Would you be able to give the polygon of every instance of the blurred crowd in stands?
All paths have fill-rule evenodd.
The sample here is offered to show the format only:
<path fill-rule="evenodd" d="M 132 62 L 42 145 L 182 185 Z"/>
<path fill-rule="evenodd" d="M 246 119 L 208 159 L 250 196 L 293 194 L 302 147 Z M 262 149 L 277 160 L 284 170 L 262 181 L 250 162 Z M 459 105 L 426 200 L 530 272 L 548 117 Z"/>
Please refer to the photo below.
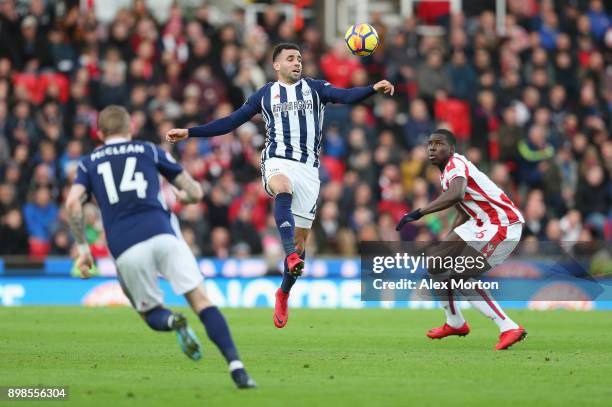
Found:
<path fill-rule="evenodd" d="M 189 9 L 171 6 L 167 21 L 157 21 L 143 0 L 134 0 L 132 7 L 118 11 L 109 24 L 100 23 L 93 9 L 81 9 L 78 1 L 57 2 L 0 0 L 0 254 L 70 255 L 72 244 L 62 204 L 80 156 L 91 152 L 99 142 L 96 136 L 97 111 L 109 104 L 121 104 L 131 111 L 135 138 L 152 141 L 171 151 L 206 189 L 206 199 L 198 205 L 180 207 L 167 184 L 164 188 L 165 197 L 181 221 L 184 237 L 196 255 L 224 258 L 229 256 L 278 255 L 282 252 L 271 211 L 272 200 L 264 193 L 260 179 L 260 152 L 265 141 L 264 123 L 259 116 L 228 135 L 209 139 L 191 139 L 174 146 L 164 142 L 164 133 L 174 127 L 188 127 L 222 117 L 240 106 L 245 98 L 274 77 L 270 61 L 271 48 L 278 42 L 297 42 L 302 48 L 304 77 L 325 78 L 337 87 L 364 86 L 385 77 L 396 85 L 395 97 L 375 96 L 355 106 L 328 105 L 325 117 L 320 201 L 308 251 L 317 255 L 348 256 L 357 254 L 359 241 L 400 239 L 394 225 L 403 213 L 423 205 L 440 193 L 439 170 L 427 164 L 426 140 L 433 128 L 448 127 L 458 135 L 459 150 L 492 178 L 520 207 L 526 220 L 526 239 L 572 242 L 579 240 L 612 240 L 612 17 L 602 0 L 560 2 L 509 0 L 504 35 L 497 35 L 495 13 L 487 8 L 490 2 L 472 1 L 460 15 L 420 6 L 414 18 L 405 18 L 399 27 L 386 27 L 380 14 L 369 17 L 381 38 L 380 48 L 369 58 L 351 57 L 342 41 L 330 47 L 324 45 L 320 29 L 313 25 L 297 26 L 271 5 L 259 18 L 257 26 L 246 27 L 244 10 L 237 9 L 222 22 L 212 21 L 210 5 Z M 454 216 L 453 210 L 427 217 L 403 230 L 402 239 L 432 240 L 445 236 Z M 108 256 L 98 211 L 92 203 L 86 206 L 87 235 L 96 256 Z M 443 31 L 421 30 L 424 24 L 443 26 Z"/>

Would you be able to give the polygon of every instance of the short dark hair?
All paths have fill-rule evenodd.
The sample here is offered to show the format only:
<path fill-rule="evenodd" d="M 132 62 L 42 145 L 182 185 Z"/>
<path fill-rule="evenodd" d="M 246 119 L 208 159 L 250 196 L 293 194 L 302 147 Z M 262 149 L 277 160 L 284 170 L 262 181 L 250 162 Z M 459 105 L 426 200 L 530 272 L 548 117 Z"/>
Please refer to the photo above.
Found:
<path fill-rule="evenodd" d="M 432 134 L 443 135 L 452 146 L 456 147 L 456 140 L 455 136 L 450 130 L 444 129 L 435 129 Z"/>
<path fill-rule="evenodd" d="M 274 62 L 279 54 L 284 50 L 286 49 L 290 49 L 294 50 L 301 51 L 299 46 L 297 44 L 293 43 L 281 43 L 277 45 L 276 45 L 273 51 L 272 56 L 272 61 Z"/>

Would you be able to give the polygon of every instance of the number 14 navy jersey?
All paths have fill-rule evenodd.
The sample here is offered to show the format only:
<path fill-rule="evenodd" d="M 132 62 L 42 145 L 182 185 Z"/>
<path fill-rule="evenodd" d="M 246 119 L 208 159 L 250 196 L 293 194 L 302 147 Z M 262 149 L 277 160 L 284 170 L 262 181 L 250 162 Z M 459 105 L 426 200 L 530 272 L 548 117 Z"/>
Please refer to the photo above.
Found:
<path fill-rule="evenodd" d="M 161 196 L 159 178 L 159 173 L 171 182 L 184 170 L 170 155 L 157 146 L 148 142 L 132 141 L 125 139 L 114 139 L 99 147 L 90 154 L 83 157 L 79 163 L 75 182 L 84 186 L 89 194 L 94 194 L 100 208 L 108 247 L 114 258 L 119 257 L 125 250 L 138 243 L 160 234 L 175 234 L 170 222 L 170 214 Z"/>

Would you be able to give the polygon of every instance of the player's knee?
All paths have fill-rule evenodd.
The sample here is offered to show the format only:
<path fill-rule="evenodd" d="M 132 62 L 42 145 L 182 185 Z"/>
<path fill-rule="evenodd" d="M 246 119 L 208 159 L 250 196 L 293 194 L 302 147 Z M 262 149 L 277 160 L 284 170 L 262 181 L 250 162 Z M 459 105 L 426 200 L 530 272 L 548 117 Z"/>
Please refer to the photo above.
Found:
<path fill-rule="evenodd" d="M 292 193 L 292 189 L 290 184 L 281 183 L 273 189 L 276 194 L 285 193 Z"/>
<path fill-rule="evenodd" d="M 270 188 L 275 194 L 284 193 L 292 193 L 292 185 L 290 180 L 285 176 L 281 174 L 277 174 L 269 179 L 268 183 Z"/>

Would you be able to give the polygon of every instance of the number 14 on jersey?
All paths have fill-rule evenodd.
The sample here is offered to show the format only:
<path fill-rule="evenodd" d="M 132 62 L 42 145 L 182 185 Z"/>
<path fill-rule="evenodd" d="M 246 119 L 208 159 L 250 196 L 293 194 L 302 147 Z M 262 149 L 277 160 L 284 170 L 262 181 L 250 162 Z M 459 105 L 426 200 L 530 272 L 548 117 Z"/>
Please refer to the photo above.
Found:
<path fill-rule="evenodd" d="M 136 191 L 137 197 L 142 199 L 146 198 L 146 191 L 148 184 L 142 172 L 135 172 L 137 160 L 137 157 L 127 157 L 124 170 L 119 187 L 120 192 Z M 111 164 L 110 162 L 105 162 L 97 165 L 97 173 L 102 175 L 110 205 L 119 202 L 119 197 L 114 180 Z"/>

